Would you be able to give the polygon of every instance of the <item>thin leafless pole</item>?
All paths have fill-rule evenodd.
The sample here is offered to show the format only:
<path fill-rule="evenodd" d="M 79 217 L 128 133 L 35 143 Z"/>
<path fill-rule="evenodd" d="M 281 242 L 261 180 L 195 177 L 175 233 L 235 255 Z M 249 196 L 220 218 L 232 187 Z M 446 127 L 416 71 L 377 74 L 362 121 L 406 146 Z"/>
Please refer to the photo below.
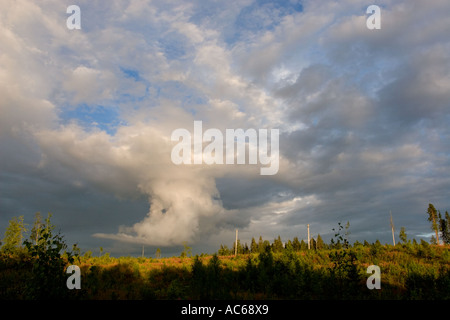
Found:
<path fill-rule="evenodd" d="M 235 256 L 237 256 L 237 252 L 238 238 L 238 229 L 236 229 L 236 233 L 235 248 Z"/>
<path fill-rule="evenodd" d="M 308 249 L 310 249 L 310 235 L 309 224 L 307 224 L 308 238 Z"/>
<path fill-rule="evenodd" d="M 392 233 L 393 240 L 393 244 L 395 247 L 395 241 L 394 226 L 392 217 L 392 213 L 390 211 L 390 221 Z"/>

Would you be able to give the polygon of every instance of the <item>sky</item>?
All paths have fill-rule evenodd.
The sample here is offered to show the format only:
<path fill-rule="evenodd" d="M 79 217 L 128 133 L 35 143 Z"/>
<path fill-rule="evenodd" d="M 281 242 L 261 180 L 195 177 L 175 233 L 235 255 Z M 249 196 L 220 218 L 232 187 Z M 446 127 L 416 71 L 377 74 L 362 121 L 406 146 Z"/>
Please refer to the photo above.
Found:
<path fill-rule="evenodd" d="M 52 213 L 52 221 L 70 246 L 76 242 L 83 252 L 98 254 L 100 248 L 114 256 L 140 255 L 144 245 L 146 255 L 153 256 L 158 247 L 164 256 L 179 255 L 185 244 L 191 247 L 194 254 L 217 252 L 221 244 L 232 246 L 238 228 L 240 242 L 250 244 L 252 237 L 272 241 L 280 235 L 283 241 L 296 237 L 307 240 L 307 224 L 313 238 L 319 234 L 328 242 L 339 223 L 350 222 L 350 241 L 391 243 L 390 211 L 394 220 L 397 242 L 400 228 L 404 227 L 409 238 L 430 240 L 432 232 L 426 211 L 430 202 L 443 213 L 450 208 L 450 2 L 445 0 L 362 1 L 358 0 L 284 1 L 141 1 L 55 1 L 1 0 L 0 28 L 0 232 L 4 232 L 11 218 L 23 215 L 30 229 L 36 212 Z M 194 135 L 194 121 L 201 121 L 204 133 L 208 128 L 224 134 L 229 129 L 279 130 L 278 172 L 271 175 L 260 174 L 264 162 L 237 164 L 174 164 L 170 154 L 179 141 L 171 139 L 175 129 L 183 128 Z M 365 11 L 372 4 L 380 7 L 380 29 L 369 29 L 366 23 L 371 15 Z M 67 21 L 74 22 L 70 5 L 79 5 L 81 29 L 68 28 Z M 259 146 L 248 142 L 247 151 Z"/>

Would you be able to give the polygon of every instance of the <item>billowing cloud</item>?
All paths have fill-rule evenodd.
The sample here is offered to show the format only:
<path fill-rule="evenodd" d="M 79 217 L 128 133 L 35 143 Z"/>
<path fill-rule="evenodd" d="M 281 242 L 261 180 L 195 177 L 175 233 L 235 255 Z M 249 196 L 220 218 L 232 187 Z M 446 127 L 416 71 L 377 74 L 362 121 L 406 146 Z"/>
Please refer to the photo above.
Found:
<path fill-rule="evenodd" d="M 232 244 L 234 228 L 239 228 L 242 241 L 250 241 L 251 237 L 304 237 L 306 223 L 314 233 L 328 234 L 338 221 L 350 220 L 354 239 L 390 240 L 388 213 L 392 211 L 395 221 L 416 236 L 425 234 L 428 227 L 425 214 L 428 202 L 445 211 L 450 205 L 447 198 L 450 182 L 447 176 L 449 165 L 450 77 L 448 1 L 381 1 L 381 30 L 366 29 L 367 3 L 360 1 L 278 1 L 273 3 L 256 1 L 215 2 L 117 1 L 104 2 L 81 1 L 81 30 L 68 30 L 66 24 L 68 3 L 53 1 L 39 3 L 25 1 L 8 1 L 0 15 L 0 143 L 3 151 L 0 155 L 0 226 L 5 226 L 10 217 L 24 213 L 30 221 L 35 211 L 53 211 L 58 222 L 81 247 L 107 246 L 119 255 L 135 246 L 176 246 L 186 242 L 202 248 L 215 249 L 225 240 Z M 260 165 L 175 165 L 171 160 L 171 132 L 180 127 L 192 132 L 195 119 L 203 122 L 204 129 L 280 129 L 280 170 L 273 176 L 260 176 Z"/>

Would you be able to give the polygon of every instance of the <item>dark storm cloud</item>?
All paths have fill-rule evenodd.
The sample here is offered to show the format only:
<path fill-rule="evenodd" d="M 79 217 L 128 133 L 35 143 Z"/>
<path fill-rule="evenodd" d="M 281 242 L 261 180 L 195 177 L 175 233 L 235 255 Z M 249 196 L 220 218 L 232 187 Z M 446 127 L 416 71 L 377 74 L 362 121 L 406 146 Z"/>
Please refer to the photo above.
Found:
<path fill-rule="evenodd" d="M 424 38 L 420 40 L 407 31 L 404 20 L 399 22 L 406 35 L 397 44 L 387 32 L 380 36 L 348 31 L 344 23 L 329 33 L 338 36 L 327 45 L 327 63 L 312 64 L 299 72 L 295 82 L 278 86 L 275 94 L 288 104 L 286 121 L 301 127 L 284 135 L 281 153 L 297 164 L 299 182 L 292 188 L 300 194 L 316 196 L 321 201 L 312 208 L 294 212 L 285 217 L 287 224 L 304 224 L 306 215 L 318 225 L 330 225 L 332 220 L 349 220 L 354 223 L 354 236 L 370 234 L 364 228 L 371 224 L 372 240 L 377 229 L 388 229 L 386 213 L 392 210 L 400 223 L 404 223 L 417 235 L 421 228 L 426 228 L 426 221 L 421 219 L 429 201 L 436 201 L 448 206 L 448 202 L 438 190 L 449 190 L 448 178 L 444 175 L 438 177 L 435 173 L 444 171 L 448 164 L 449 146 L 442 143 L 448 135 L 449 111 L 449 60 L 443 49 L 448 49 L 448 42 L 436 27 L 435 32 L 441 35 Z M 355 82 L 355 65 L 360 66 Z M 387 21 L 387 29 L 392 22 Z"/>

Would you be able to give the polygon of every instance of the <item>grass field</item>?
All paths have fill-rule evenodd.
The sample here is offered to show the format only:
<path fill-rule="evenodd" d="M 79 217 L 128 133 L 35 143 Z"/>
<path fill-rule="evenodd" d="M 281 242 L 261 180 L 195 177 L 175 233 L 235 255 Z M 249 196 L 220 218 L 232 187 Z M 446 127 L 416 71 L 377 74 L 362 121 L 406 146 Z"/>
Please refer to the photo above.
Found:
<path fill-rule="evenodd" d="M 263 252 L 232 256 L 206 255 L 191 257 L 149 258 L 124 257 L 114 258 L 106 254 L 101 257 L 83 256 L 76 257 L 72 264 L 79 265 L 81 272 L 81 289 L 68 290 L 65 282 L 69 275 L 64 275 L 54 291 L 65 299 L 87 299 L 91 300 L 114 299 L 126 300 L 159 299 L 408 299 L 429 299 L 433 300 L 450 299 L 450 255 L 448 246 L 430 245 L 426 242 L 393 246 L 372 244 L 368 246 L 359 245 L 344 249 L 332 249 L 297 251 L 290 248 L 275 252 L 269 247 Z M 0 283 L 0 299 L 28 299 L 29 283 L 39 283 L 42 279 L 33 279 L 32 259 L 18 256 L 12 257 L 3 255 L 1 260 Z M 369 265 L 377 265 L 381 269 L 380 289 L 368 289 L 366 283 L 371 274 L 366 272 Z"/>

